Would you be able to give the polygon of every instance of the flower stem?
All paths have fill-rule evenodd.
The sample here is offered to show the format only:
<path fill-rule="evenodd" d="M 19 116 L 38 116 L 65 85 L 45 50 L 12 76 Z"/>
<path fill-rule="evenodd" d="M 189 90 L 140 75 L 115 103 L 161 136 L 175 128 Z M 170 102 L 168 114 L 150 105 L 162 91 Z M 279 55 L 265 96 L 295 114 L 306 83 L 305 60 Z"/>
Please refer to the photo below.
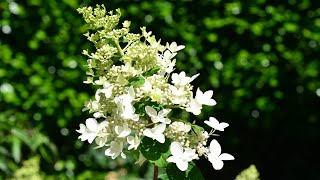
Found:
<path fill-rule="evenodd" d="M 154 175 L 153 180 L 158 180 L 158 166 L 154 165 Z"/>
<path fill-rule="evenodd" d="M 118 40 L 114 40 L 114 42 L 117 48 L 119 53 L 121 56 L 121 57 L 124 56 L 124 53 L 119 44 L 119 41 Z"/>

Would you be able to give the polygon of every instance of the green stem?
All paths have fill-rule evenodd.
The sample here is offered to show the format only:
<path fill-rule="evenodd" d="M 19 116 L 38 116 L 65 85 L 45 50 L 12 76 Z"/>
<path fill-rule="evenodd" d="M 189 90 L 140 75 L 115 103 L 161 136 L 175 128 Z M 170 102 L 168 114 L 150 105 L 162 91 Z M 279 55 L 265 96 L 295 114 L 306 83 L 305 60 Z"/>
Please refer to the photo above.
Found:
<path fill-rule="evenodd" d="M 120 55 L 123 57 L 124 55 L 124 53 L 119 44 L 118 40 L 114 40 L 114 42 Z"/>

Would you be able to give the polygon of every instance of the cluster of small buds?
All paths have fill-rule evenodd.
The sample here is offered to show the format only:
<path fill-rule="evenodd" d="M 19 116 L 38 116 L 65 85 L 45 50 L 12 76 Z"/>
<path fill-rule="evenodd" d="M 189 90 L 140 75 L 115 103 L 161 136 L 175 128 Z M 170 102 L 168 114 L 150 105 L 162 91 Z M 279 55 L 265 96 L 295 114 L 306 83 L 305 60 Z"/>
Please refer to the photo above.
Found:
<path fill-rule="evenodd" d="M 189 147 L 190 142 L 188 133 L 191 129 L 191 126 L 182 122 L 180 122 L 176 121 L 169 125 L 165 133 L 165 134 L 167 138 L 175 140 L 175 141 L 180 143 L 182 146 L 186 148 Z"/>
<path fill-rule="evenodd" d="M 114 159 L 119 156 L 126 158 L 125 151 L 138 150 L 143 138 L 150 138 L 159 143 L 170 142 L 170 149 L 172 156 L 167 158 L 167 162 L 175 163 L 181 171 L 186 171 L 189 162 L 204 155 L 212 164 L 215 169 L 221 169 L 223 165 L 222 160 L 232 160 L 233 156 L 225 153 L 220 156 L 221 148 L 217 141 L 213 140 L 208 148 L 207 141 L 215 130 L 223 131 L 228 125 L 227 123 L 220 123 L 213 117 L 204 122 L 213 129 L 209 134 L 202 127 L 183 120 L 179 120 L 170 117 L 171 108 L 176 108 L 190 112 L 196 115 L 200 115 L 203 105 L 213 106 L 217 103 L 212 97 L 214 93 L 210 90 L 203 93 L 198 87 L 194 97 L 193 92 L 193 87 L 190 83 L 200 75 L 198 74 L 188 77 L 185 72 L 173 73 L 176 61 L 175 55 L 185 47 L 174 42 L 161 45 L 160 40 L 156 40 L 152 33 L 147 31 L 145 27 L 141 28 L 141 34 L 135 34 L 129 33 L 130 21 L 125 21 L 122 28 L 116 30 L 120 16 L 120 11 L 107 13 L 104 6 L 97 6 L 94 10 L 90 7 L 79 8 L 78 10 L 83 16 L 89 27 L 97 32 L 89 32 L 85 34 L 97 49 L 95 53 L 89 53 L 85 49 L 84 54 L 88 56 L 88 63 L 87 80 L 83 83 L 92 84 L 98 87 L 94 99 L 86 102 L 83 110 L 87 110 L 94 115 L 86 120 L 85 124 L 80 124 L 79 137 L 81 141 L 95 142 L 98 148 L 106 148 L 105 155 Z"/>

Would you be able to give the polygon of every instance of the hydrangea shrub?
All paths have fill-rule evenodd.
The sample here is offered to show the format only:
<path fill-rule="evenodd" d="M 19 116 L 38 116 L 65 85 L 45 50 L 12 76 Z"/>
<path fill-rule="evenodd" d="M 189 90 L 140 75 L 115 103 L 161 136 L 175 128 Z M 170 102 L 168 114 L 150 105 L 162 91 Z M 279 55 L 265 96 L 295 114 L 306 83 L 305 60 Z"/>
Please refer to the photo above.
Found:
<path fill-rule="evenodd" d="M 105 148 L 105 155 L 113 158 L 126 158 L 128 154 L 137 157 L 137 164 L 148 161 L 158 167 L 165 168 L 167 173 L 165 176 L 170 179 L 176 179 L 197 177 L 201 179 L 202 175 L 193 161 L 203 157 L 209 160 L 215 170 L 220 170 L 224 165 L 223 161 L 235 159 L 231 154 L 221 153 L 221 145 L 214 139 L 208 142 L 210 136 L 214 136 L 216 131 L 222 131 L 230 125 L 224 122 L 220 123 L 213 116 L 203 122 L 213 129 L 208 132 L 202 127 L 190 122 L 186 119 L 179 119 L 171 116 L 172 109 L 180 109 L 199 116 L 204 105 L 211 106 L 217 105 L 213 97 L 213 90 L 203 91 L 199 88 L 195 88 L 190 84 L 199 74 L 194 75 L 190 77 L 184 72 L 177 73 L 175 69 L 177 51 L 184 49 L 184 45 L 179 45 L 175 42 L 162 44 L 160 39 L 156 39 L 151 31 L 147 31 L 145 27 L 141 27 L 141 33 L 130 33 L 130 21 L 125 21 L 119 26 L 119 22 L 121 14 L 120 10 L 107 12 L 104 6 L 98 4 L 95 8 L 89 7 L 78 8 L 78 12 L 83 16 L 89 30 L 85 35 L 96 47 L 95 53 L 84 49 L 83 54 L 88 57 L 87 64 L 88 65 L 86 84 L 92 84 L 97 87 L 94 98 L 85 103 L 85 110 L 92 114 L 92 118 L 88 118 L 77 131 L 80 135 L 79 140 L 97 144 L 96 148 Z M 159 176 L 155 173 L 155 178 Z"/>

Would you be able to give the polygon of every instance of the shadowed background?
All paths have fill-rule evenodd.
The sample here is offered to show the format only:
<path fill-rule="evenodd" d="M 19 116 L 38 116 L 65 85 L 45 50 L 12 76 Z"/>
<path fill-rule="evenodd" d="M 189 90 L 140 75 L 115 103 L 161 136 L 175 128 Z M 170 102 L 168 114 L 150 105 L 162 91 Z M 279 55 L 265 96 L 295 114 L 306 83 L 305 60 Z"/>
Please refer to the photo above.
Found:
<path fill-rule="evenodd" d="M 86 32 L 85 23 L 75 9 L 79 7 L 104 3 L 108 10 L 122 9 L 122 20 L 130 20 L 132 32 L 140 32 L 139 27 L 146 26 L 163 44 L 174 41 L 187 47 L 177 54 L 177 70 L 186 72 L 190 76 L 200 72 L 200 76 L 192 83 L 197 87 L 214 90 L 214 97 L 218 104 L 213 107 L 206 107 L 201 115 L 197 116 L 186 115 L 191 120 L 196 120 L 200 125 L 211 116 L 231 125 L 218 138 L 224 152 L 234 155 L 237 160 L 225 162 L 223 170 L 215 171 L 208 161 L 204 159 L 196 162 L 207 179 L 234 179 L 236 175 L 251 164 L 255 164 L 260 174 L 261 179 L 320 179 L 317 166 L 319 149 L 315 147 L 319 142 L 320 94 L 320 47 L 320 1 L 302 0 L 290 0 L 286 2 L 260 0 L 254 1 L 224 1 L 218 0 L 196 1 L 166 1 L 158 0 L 151 3 L 147 0 L 135 1 L 93 1 L 65 0 L 59 1 L 27 0 L 23 1 L 3 0 L 0 4 L 0 178 L 19 177 L 24 173 L 27 177 L 51 179 L 75 179 L 150 178 L 151 173 L 148 166 L 138 167 L 132 159 L 113 161 L 104 156 L 104 150 L 93 150 L 93 146 L 76 140 L 79 134 L 75 132 L 90 114 L 81 111 L 84 102 L 94 96 L 94 87 L 81 82 L 86 79 L 86 58 L 81 53 L 83 49 L 93 50 L 92 46 L 82 34 Z"/>

